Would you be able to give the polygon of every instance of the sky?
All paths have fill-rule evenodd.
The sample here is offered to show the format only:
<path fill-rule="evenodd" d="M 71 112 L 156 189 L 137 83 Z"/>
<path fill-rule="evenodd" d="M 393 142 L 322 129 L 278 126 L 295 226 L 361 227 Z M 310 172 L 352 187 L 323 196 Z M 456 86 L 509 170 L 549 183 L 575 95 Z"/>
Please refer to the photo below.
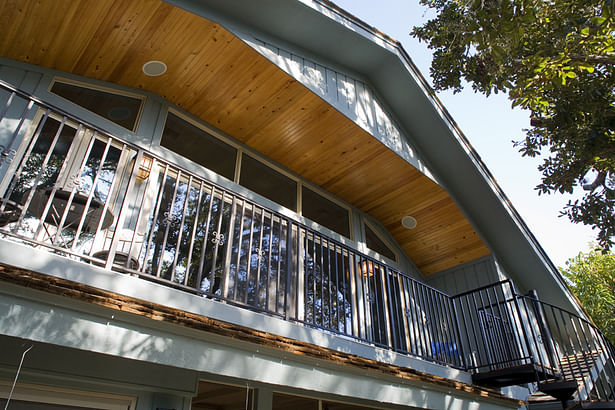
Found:
<path fill-rule="evenodd" d="M 533 188 L 540 183 L 541 175 L 537 167 L 543 160 L 522 157 L 511 141 L 523 140 L 525 134 L 524 129 L 529 128 L 529 114 L 519 109 L 512 109 L 510 102 L 504 94 L 493 95 L 488 98 L 481 94 L 475 94 L 468 85 L 461 93 L 444 92 L 437 94 L 461 129 L 532 232 L 556 266 L 563 267 L 568 259 L 576 256 L 579 252 L 588 250 L 597 233 L 587 226 L 571 223 L 567 217 L 558 217 L 568 200 L 582 197 L 582 191 L 573 196 L 559 194 L 541 195 Z M 382 32 L 399 41 L 430 84 L 429 72 L 431 53 L 424 44 L 409 35 L 412 27 L 420 25 L 434 15 L 419 5 L 419 0 L 333 0 L 335 4 Z"/>

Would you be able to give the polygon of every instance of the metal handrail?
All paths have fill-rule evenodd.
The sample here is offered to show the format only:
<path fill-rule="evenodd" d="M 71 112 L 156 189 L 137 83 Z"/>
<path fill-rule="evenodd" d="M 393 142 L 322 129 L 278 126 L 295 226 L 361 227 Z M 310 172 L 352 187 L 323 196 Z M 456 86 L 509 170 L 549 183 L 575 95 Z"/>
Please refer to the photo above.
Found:
<path fill-rule="evenodd" d="M 454 317 L 454 309 L 447 295 L 361 252 L 310 227 L 176 165 L 130 142 L 113 136 L 63 110 L 0 81 L 0 87 L 12 94 L 2 113 L 19 100 L 30 107 L 22 116 L 6 149 L 14 151 L 14 161 L 5 160 L 0 169 L 6 173 L 1 183 L 0 214 L 12 213 L 15 220 L 9 220 L 0 228 L 5 236 L 106 268 L 132 274 L 187 291 L 284 318 L 379 346 L 459 368 L 464 368 L 460 336 Z M 34 129 L 31 135 L 24 135 L 29 127 Z"/>
<path fill-rule="evenodd" d="M 537 382 L 546 383 L 584 370 L 598 372 L 591 383 L 584 379 L 577 392 L 578 400 L 597 398 L 614 400 L 610 381 L 614 355 L 612 346 L 590 322 L 570 312 L 532 298 L 519 295 L 509 279 L 450 296 L 292 218 L 170 162 L 134 144 L 111 135 L 62 110 L 0 81 L 0 88 L 11 93 L 0 113 L 0 123 L 17 103 L 22 105 L 0 159 L 0 232 L 5 237 L 112 270 L 130 274 L 216 300 L 273 315 L 325 331 L 477 374 L 525 365 L 536 366 Z M 575 359 L 583 346 L 592 353 Z M 574 335 L 575 343 L 565 343 L 567 335 Z M 600 361 L 600 371 L 589 365 Z"/>

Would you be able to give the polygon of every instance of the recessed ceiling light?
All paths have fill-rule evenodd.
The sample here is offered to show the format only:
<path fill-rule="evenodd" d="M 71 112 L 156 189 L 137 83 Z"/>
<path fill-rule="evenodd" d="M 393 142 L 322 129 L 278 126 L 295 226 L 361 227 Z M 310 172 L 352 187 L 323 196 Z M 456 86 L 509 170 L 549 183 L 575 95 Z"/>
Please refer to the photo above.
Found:
<path fill-rule="evenodd" d="M 149 76 L 159 76 L 163 74 L 167 71 L 167 67 L 165 63 L 161 61 L 157 61 L 149 61 L 145 63 L 142 67 L 142 71 Z"/>
<path fill-rule="evenodd" d="M 417 224 L 417 222 L 415 218 L 411 216 L 404 216 L 401 220 L 401 225 L 407 229 L 412 229 L 416 228 Z"/>

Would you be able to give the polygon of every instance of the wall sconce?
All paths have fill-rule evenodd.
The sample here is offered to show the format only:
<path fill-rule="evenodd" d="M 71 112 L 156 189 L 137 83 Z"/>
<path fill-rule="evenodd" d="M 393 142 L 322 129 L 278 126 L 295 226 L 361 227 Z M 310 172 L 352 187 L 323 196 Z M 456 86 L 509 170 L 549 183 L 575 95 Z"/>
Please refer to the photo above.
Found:
<path fill-rule="evenodd" d="M 374 263 L 367 260 L 364 260 L 361 264 L 361 274 L 365 277 L 372 277 L 374 274 Z"/>
<path fill-rule="evenodd" d="M 137 173 L 137 177 L 142 180 L 144 180 L 148 178 L 150 174 L 153 164 L 153 158 L 143 155 L 141 159 Z"/>

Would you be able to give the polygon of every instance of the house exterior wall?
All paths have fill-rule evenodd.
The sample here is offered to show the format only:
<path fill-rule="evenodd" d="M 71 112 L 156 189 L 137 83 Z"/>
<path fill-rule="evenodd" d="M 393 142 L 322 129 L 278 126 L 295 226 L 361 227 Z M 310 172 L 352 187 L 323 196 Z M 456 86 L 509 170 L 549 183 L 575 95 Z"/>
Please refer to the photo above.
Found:
<path fill-rule="evenodd" d="M 503 272 L 499 270 L 494 258 L 492 255 L 485 257 L 427 277 L 426 282 L 430 285 L 450 295 L 454 295 L 478 288 L 485 285 L 495 283 L 502 280 L 507 279 Z"/>
<path fill-rule="evenodd" d="M 296 393 L 317 398 L 332 397 L 342 401 L 361 401 L 380 408 L 483 409 L 517 408 L 518 403 L 457 391 L 453 386 L 470 381 L 468 374 L 366 346 L 351 347 L 354 343 L 256 313 L 247 313 L 238 309 L 127 276 L 98 269 L 84 269 L 82 264 L 51 255 L 37 257 L 41 271 L 52 278 L 50 289 L 61 283 L 82 283 L 95 289 L 108 289 L 149 298 L 151 310 L 139 314 L 110 307 L 123 302 L 101 299 L 99 304 L 77 300 L 84 291 L 66 293 L 62 291 L 50 293 L 31 279 L 32 289 L 4 281 L 0 290 L 0 331 L 4 348 L 0 356 L 1 374 L 6 383 L 14 373 L 19 357 L 28 346 L 34 346 L 25 358 L 22 382 L 129 396 L 135 399 L 136 409 L 161 408 L 189 409 L 189 400 L 196 392 L 196 382 L 201 379 L 248 386 L 268 392 L 276 391 Z M 307 339 L 313 344 L 320 344 L 341 352 L 362 350 L 379 362 L 388 362 L 402 368 L 417 368 L 456 382 L 432 385 L 421 378 L 401 378 L 365 368 L 345 365 L 308 355 L 299 355 L 221 335 L 173 323 L 154 313 L 158 302 L 188 312 L 197 312 L 205 318 L 223 318 L 226 323 L 237 322 L 258 330 L 291 335 L 294 340 Z M 2 247 L 2 261 L 9 264 L 35 254 L 35 250 Z"/>
<path fill-rule="evenodd" d="M 159 96 L 145 92 L 89 79 L 40 67 L 0 58 L 0 79 L 36 96 L 42 100 L 68 112 L 105 131 L 116 137 L 126 140 L 152 152 L 159 156 L 192 172 L 202 175 L 209 180 L 266 206 L 271 209 L 291 216 L 295 219 L 363 252 L 380 259 L 379 255 L 364 246 L 363 231 L 362 225 L 365 219 L 379 226 L 378 232 L 391 243 L 398 258 L 397 262 L 388 259 L 387 263 L 397 267 L 414 278 L 422 278 L 422 274 L 382 225 L 359 210 L 337 198 L 335 199 L 350 208 L 353 238 L 346 238 L 299 215 L 231 181 L 161 146 L 160 140 L 169 108 L 182 112 L 179 108 L 173 106 Z M 145 97 L 145 101 L 137 129 L 132 132 L 54 94 L 47 90 L 55 77 L 75 80 L 85 84 L 131 93 Z M 206 124 L 187 113 L 183 112 L 187 117 L 209 129 L 223 139 L 230 140 L 244 152 L 255 155 L 268 161 L 272 161 L 211 126 Z M 0 129 L 0 145 L 6 146 L 12 137 L 7 127 Z M 22 101 L 21 105 L 12 105 L 7 117 L 19 117 L 26 103 Z M 6 104 L 9 93 L 0 93 L 0 106 Z M 26 125 L 18 136 L 15 145 L 22 139 L 28 128 Z M 284 171 L 298 180 L 303 179 L 289 171 Z M 5 164 L 0 167 L 0 177 L 6 168 Z M 35 111 L 30 114 L 30 120 L 34 117 Z M 282 167 L 274 163 L 278 168 Z"/>
<path fill-rule="evenodd" d="M 19 357 L 30 344 L 36 349 L 24 356 L 25 363 L 21 383 L 131 397 L 138 410 L 151 408 L 188 409 L 198 381 L 204 379 L 237 384 L 246 383 L 262 391 L 257 408 L 268 409 L 271 403 L 266 397 L 274 391 L 299 392 L 319 398 L 325 395 L 347 401 L 359 401 L 385 408 L 420 408 L 483 409 L 515 408 L 517 404 L 422 382 L 400 380 L 394 377 L 329 363 L 325 360 L 307 359 L 201 332 L 175 325 L 170 325 L 74 300 L 3 282 L 0 288 L 0 332 L 4 349 L 0 357 L 0 374 L 4 385 L 10 384 L 11 374 L 15 374 Z M 151 302 L 223 321 L 282 336 L 328 349 L 420 372 L 465 385 L 472 384 L 468 373 L 353 341 L 261 314 L 226 305 L 173 289 L 48 253 L 32 247 L 0 239 L 0 263 L 48 275 L 52 282 L 54 277 Z M 89 122 L 185 166 L 223 184 L 250 195 L 246 190 L 157 146 L 156 142 L 164 122 L 165 102 L 148 94 L 142 119 L 136 132 L 121 129 L 82 108 L 73 106 L 47 91 L 53 77 L 61 73 L 3 60 L 0 69 L 2 79 Z M 3 129 L 0 133 L 0 144 L 7 145 L 12 136 Z M 8 116 L 18 118 L 21 106 Z M 6 103 L 7 95 L 0 95 L 0 106 Z M 257 197 L 271 207 L 276 205 Z"/>

